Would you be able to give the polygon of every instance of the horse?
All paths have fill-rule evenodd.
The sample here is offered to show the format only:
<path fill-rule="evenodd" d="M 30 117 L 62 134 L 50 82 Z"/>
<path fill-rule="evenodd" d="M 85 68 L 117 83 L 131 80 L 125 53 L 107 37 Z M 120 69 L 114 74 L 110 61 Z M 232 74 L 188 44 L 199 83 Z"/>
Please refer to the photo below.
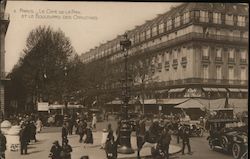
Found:
<path fill-rule="evenodd" d="M 153 144 L 157 143 L 158 142 L 161 135 L 161 133 L 164 127 L 162 126 L 160 126 L 159 122 L 153 122 L 148 131 L 146 131 L 145 126 L 145 121 L 138 121 L 136 125 L 136 127 L 137 145 L 138 150 L 137 151 L 137 158 L 140 159 L 140 152 L 143 146 L 146 142 Z"/>

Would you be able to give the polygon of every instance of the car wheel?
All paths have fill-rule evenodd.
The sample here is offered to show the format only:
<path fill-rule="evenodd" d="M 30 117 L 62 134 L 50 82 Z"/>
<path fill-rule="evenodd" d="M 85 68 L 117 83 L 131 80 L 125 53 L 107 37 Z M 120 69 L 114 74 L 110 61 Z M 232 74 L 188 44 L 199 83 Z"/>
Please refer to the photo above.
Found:
<path fill-rule="evenodd" d="M 215 147 L 213 143 L 213 140 L 211 139 L 209 139 L 209 146 L 212 151 L 213 149 L 214 151 Z"/>
<path fill-rule="evenodd" d="M 223 149 L 228 151 L 228 140 L 226 136 L 222 136 L 221 143 L 221 145 Z"/>
<path fill-rule="evenodd" d="M 239 159 L 240 157 L 241 152 L 241 148 L 239 144 L 235 143 L 234 143 L 232 147 L 232 152 L 233 156 L 235 159 Z"/>

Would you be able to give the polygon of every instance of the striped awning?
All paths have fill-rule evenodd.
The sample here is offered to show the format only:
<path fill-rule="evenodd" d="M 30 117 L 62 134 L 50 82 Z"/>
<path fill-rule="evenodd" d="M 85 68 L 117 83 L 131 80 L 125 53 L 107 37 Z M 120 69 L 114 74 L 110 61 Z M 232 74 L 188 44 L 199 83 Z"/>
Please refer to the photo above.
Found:
<path fill-rule="evenodd" d="M 241 92 L 248 92 L 248 89 L 240 89 Z"/>
<path fill-rule="evenodd" d="M 227 89 L 231 92 L 240 92 L 240 89 L 236 88 L 229 88 Z"/>
<path fill-rule="evenodd" d="M 226 92 L 228 91 L 224 88 L 217 88 L 219 92 Z"/>
<path fill-rule="evenodd" d="M 168 91 L 169 93 L 182 92 L 186 89 L 184 88 L 174 88 L 176 89 L 171 89 Z"/>

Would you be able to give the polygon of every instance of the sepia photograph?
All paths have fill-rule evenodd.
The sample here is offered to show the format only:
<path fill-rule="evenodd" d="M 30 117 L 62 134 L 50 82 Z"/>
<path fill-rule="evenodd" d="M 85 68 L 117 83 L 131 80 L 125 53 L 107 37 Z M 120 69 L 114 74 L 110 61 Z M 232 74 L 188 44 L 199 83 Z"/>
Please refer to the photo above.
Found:
<path fill-rule="evenodd" d="M 0 0 L 0 142 L 0 159 L 248 159 L 248 111 L 249 39 L 249 3 L 172 2 L 84 1 L 36 1 Z"/>

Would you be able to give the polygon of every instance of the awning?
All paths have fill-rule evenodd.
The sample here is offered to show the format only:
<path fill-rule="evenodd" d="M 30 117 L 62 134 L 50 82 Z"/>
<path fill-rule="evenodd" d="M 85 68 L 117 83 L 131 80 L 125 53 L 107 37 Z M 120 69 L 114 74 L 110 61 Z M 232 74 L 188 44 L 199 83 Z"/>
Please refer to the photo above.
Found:
<path fill-rule="evenodd" d="M 209 88 L 201 88 L 206 92 L 210 92 L 212 90 Z"/>
<path fill-rule="evenodd" d="M 240 89 L 236 88 L 229 88 L 227 89 L 231 92 L 240 92 Z"/>
<path fill-rule="evenodd" d="M 156 93 L 162 94 L 168 92 L 169 89 L 166 89 L 162 90 L 158 90 L 154 92 Z"/>
<path fill-rule="evenodd" d="M 106 103 L 106 105 L 119 105 L 123 104 L 123 101 L 119 99 L 116 99 L 110 102 Z M 132 99 L 128 101 L 130 102 L 127 104 L 140 104 L 140 101 L 136 99 Z"/>
<path fill-rule="evenodd" d="M 112 105 L 112 104 L 115 105 L 119 105 L 123 103 L 122 101 L 118 99 L 119 100 L 115 99 L 117 100 L 114 100 L 110 102 L 109 102 L 105 104 Z"/>
<path fill-rule="evenodd" d="M 65 105 L 55 104 L 51 104 L 53 105 L 49 105 L 49 109 L 61 109 L 65 107 Z"/>
<path fill-rule="evenodd" d="M 156 104 L 156 99 L 146 99 L 145 98 L 144 103 L 145 104 Z M 141 100 L 140 101 L 142 104 L 143 102 L 142 100 Z"/>
<path fill-rule="evenodd" d="M 175 89 L 171 89 L 167 92 L 171 93 L 182 92 L 186 89 L 184 88 L 176 88 Z"/>
<path fill-rule="evenodd" d="M 202 103 L 195 99 L 191 99 L 187 100 L 187 101 L 176 106 L 174 107 L 177 108 L 181 108 L 185 109 L 192 108 L 199 108 L 203 110 L 205 107 Z"/>
<path fill-rule="evenodd" d="M 224 88 L 217 88 L 219 92 L 226 92 L 228 91 Z"/>
<path fill-rule="evenodd" d="M 212 92 L 218 92 L 218 89 L 216 88 L 210 88 Z"/>
<path fill-rule="evenodd" d="M 248 99 L 233 99 L 229 98 L 229 101 L 228 101 L 231 108 L 233 108 L 235 113 L 246 111 L 248 111 Z"/>
<path fill-rule="evenodd" d="M 157 104 L 162 104 L 162 105 L 166 104 L 170 104 L 174 105 L 182 103 L 190 99 L 188 98 L 171 98 L 169 99 L 159 99 L 157 100 Z"/>
<path fill-rule="evenodd" d="M 248 89 L 240 89 L 241 92 L 248 92 Z"/>

